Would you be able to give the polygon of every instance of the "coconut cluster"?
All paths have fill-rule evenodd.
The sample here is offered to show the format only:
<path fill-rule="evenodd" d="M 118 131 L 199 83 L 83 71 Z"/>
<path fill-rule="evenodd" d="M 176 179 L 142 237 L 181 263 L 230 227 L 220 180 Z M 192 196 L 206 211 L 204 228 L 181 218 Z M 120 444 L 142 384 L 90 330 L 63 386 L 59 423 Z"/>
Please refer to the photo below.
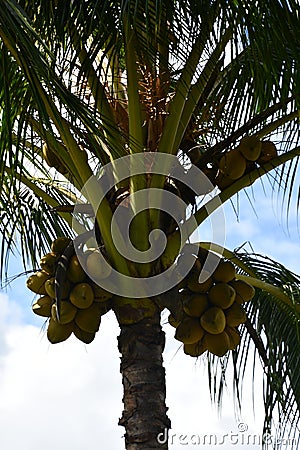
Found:
<path fill-rule="evenodd" d="M 215 181 L 217 185 L 221 190 L 227 187 L 247 173 L 255 169 L 259 165 L 263 164 L 271 160 L 277 156 L 277 150 L 275 144 L 271 141 L 262 141 L 256 136 L 244 136 L 237 147 L 223 154 L 218 165 L 219 170 Z"/>
<path fill-rule="evenodd" d="M 184 282 L 185 287 L 180 292 L 182 303 L 182 309 L 178 318 L 170 314 L 168 319 L 170 324 L 176 328 L 175 338 L 183 343 L 184 352 L 191 356 L 199 356 L 207 350 L 218 356 L 224 356 L 228 350 L 234 350 L 240 342 L 240 335 L 237 327 L 246 321 L 246 314 L 242 304 L 251 300 L 255 294 L 255 290 L 249 283 L 236 278 L 236 272 L 234 264 L 229 260 L 221 259 L 211 275 L 202 269 L 203 263 L 198 258 Z"/>
<path fill-rule="evenodd" d="M 72 240 L 66 237 L 62 237 L 53 241 L 51 247 L 51 251 L 42 257 L 40 261 L 40 270 L 30 276 L 27 280 L 27 286 L 30 290 L 39 295 L 32 305 L 32 309 L 34 313 L 40 316 L 49 318 L 47 332 L 48 339 L 52 344 L 61 342 L 69 338 L 72 333 L 80 340 L 85 343 L 91 343 L 94 339 L 96 333 L 99 329 L 101 321 L 101 316 L 111 309 L 111 299 L 112 295 L 90 280 L 81 265 L 76 254 L 72 254 L 67 260 L 66 277 L 63 281 L 63 285 L 61 290 L 60 309 L 58 315 L 55 290 L 55 284 L 60 281 L 56 279 L 56 273 L 58 265 L 64 255 L 65 250 Z"/>

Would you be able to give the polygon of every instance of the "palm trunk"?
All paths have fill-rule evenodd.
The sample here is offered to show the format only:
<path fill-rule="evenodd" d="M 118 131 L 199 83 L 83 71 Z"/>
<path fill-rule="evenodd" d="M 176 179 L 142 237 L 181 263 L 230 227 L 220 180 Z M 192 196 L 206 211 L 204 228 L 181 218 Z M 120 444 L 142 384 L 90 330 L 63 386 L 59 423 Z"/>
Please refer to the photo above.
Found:
<path fill-rule="evenodd" d="M 162 364 L 162 355 L 165 344 L 165 334 L 161 329 L 159 313 L 154 317 L 145 319 L 138 323 L 130 325 L 120 325 L 121 331 L 118 341 L 121 355 L 121 370 L 124 393 L 123 399 L 124 409 L 119 424 L 125 427 L 125 444 L 127 450 L 149 450 L 153 449 L 168 450 L 168 445 L 166 437 L 170 426 L 170 421 L 167 416 L 167 408 L 165 404 L 166 391 L 165 376 L 165 370 Z"/>

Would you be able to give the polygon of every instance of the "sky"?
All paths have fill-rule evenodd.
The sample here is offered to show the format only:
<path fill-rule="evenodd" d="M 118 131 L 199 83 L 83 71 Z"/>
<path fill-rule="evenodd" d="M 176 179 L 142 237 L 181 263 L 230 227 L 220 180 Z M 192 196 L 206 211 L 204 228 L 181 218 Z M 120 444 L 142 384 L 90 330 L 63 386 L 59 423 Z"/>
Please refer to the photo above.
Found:
<path fill-rule="evenodd" d="M 32 294 L 25 287 L 26 277 L 21 277 L 6 291 L 0 292 L 0 444 L 1 450 L 41 450 L 59 449 L 69 450 L 98 449 L 115 450 L 124 448 L 124 429 L 117 424 L 122 412 L 122 387 L 119 369 L 120 357 L 117 348 L 118 325 L 112 312 L 104 316 L 95 340 L 91 345 L 85 345 L 73 337 L 62 344 L 52 345 L 47 341 L 43 327 L 43 319 L 34 315 L 31 311 Z M 194 448 L 211 449 L 214 444 L 225 450 L 244 448 L 248 450 L 258 449 L 263 420 L 262 387 L 262 373 L 258 364 L 255 379 L 255 415 L 252 404 L 251 372 L 246 376 L 241 418 L 235 420 L 230 373 L 224 394 L 222 414 L 210 403 L 208 383 L 206 358 L 196 360 L 183 354 L 179 344 L 174 338 L 174 329 L 164 324 L 167 340 L 163 359 L 166 372 L 168 414 L 172 424 L 170 435 L 170 449 Z M 245 194 L 240 196 L 238 219 L 231 204 L 224 207 L 226 222 L 226 247 L 233 249 L 250 240 L 254 250 L 278 260 L 295 272 L 300 273 L 300 263 L 299 259 L 300 245 L 295 202 L 292 206 L 288 228 L 280 212 L 280 202 L 271 199 L 270 190 L 266 195 L 258 182 L 252 202 L 255 207 L 256 215 Z M 201 240 L 210 239 L 209 227 L 204 227 L 199 231 Z M 11 268 L 11 274 L 22 271 L 16 259 Z M 163 322 L 166 322 L 167 315 L 163 315 Z"/>

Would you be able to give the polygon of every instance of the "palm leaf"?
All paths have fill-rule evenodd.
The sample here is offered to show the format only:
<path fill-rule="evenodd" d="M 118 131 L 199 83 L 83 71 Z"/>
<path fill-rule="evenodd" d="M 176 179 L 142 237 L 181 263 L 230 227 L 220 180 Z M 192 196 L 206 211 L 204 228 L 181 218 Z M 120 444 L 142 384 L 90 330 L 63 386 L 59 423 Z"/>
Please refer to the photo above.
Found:
<path fill-rule="evenodd" d="M 243 395 L 243 380 L 248 369 L 253 371 L 253 390 L 255 395 L 255 375 L 253 365 L 249 354 L 252 350 L 255 356 L 258 352 L 264 373 L 264 389 L 265 421 L 262 433 L 274 433 L 273 421 L 278 420 L 284 433 L 281 437 L 282 446 L 285 438 L 296 439 L 299 421 L 300 393 L 300 381 L 298 365 L 300 350 L 300 277 L 293 273 L 277 262 L 267 257 L 239 250 L 233 253 L 233 257 L 239 259 L 241 267 L 247 267 L 247 272 L 243 269 L 239 269 L 237 276 L 248 275 L 249 270 L 255 275 L 261 288 L 256 288 L 256 295 L 250 303 L 244 305 L 247 313 L 248 320 L 240 329 L 242 338 L 240 346 L 231 353 L 234 370 L 233 381 L 236 391 L 237 410 L 238 414 L 242 404 Z M 221 359 L 209 356 L 209 372 L 211 379 L 211 394 L 214 401 L 221 405 L 226 370 L 229 366 L 229 356 Z M 280 295 L 275 295 L 277 289 Z"/>

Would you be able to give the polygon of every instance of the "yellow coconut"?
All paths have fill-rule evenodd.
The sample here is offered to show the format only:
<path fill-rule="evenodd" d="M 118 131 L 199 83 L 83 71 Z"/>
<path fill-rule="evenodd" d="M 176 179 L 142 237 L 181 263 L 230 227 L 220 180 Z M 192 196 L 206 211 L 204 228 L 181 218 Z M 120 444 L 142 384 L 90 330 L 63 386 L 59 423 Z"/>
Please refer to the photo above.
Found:
<path fill-rule="evenodd" d="M 169 314 L 168 318 L 168 322 L 172 327 L 177 328 L 177 327 L 180 323 L 180 320 L 176 320 L 174 316 L 171 314 Z"/>
<path fill-rule="evenodd" d="M 200 323 L 204 330 L 212 334 L 218 334 L 224 331 L 226 324 L 226 320 L 225 315 L 222 309 L 218 307 L 214 306 L 212 306 L 203 313 L 200 319 Z"/>
<path fill-rule="evenodd" d="M 262 141 L 261 146 L 261 153 L 257 161 L 260 164 L 262 164 L 271 160 L 277 156 L 278 156 L 277 150 L 275 144 L 271 141 Z"/>
<path fill-rule="evenodd" d="M 259 158 L 261 151 L 262 144 L 259 138 L 255 136 L 245 136 L 245 137 L 241 139 L 240 143 L 237 149 L 244 157 L 245 158 L 250 161 L 255 161 Z"/>
<path fill-rule="evenodd" d="M 54 318 L 50 318 L 47 331 L 47 337 L 49 341 L 53 344 L 59 343 L 64 341 L 69 338 L 72 333 L 73 329 L 73 324 L 72 322 L 67 324 L 61 324 L 53 319 Z"/>
<path fill-rule="evenodd" d="M 184 301 L 183 305 L 183 309 L 186 314 L 193 317 L 200 317 L 203 313 L 209 306 L 209 302 L 207 294 L 201 293 L 196 293 L 191 295 Z"/>
<path fill-rule="evenodd" d="M 42 270 L 38 271 L 33 274 L 27 279 L 26 284 L 28 288 L 29 289 L 35 293 L 42 295 L 46 295 L 45 283 L 48 279 L 49 281 L 50 275 L 46 272 Z"/>
<path fill-rule="evenodd" d="M 212 277 L 207 271 L 203 270 L 199 273 L 195 272 L 191 272 L 188 276 L 187 286 L 192 292 L 199 293 L 205 293 L 209 290 L 213 283 L 213 281 Z"/>
<path fill-rule="evenodd" d="M 77 309 L 73 304 L 66 300 L 62 300 L 60 304 L 60 306 L 59 323 L 64 324 L 71 323 L 74 319 L 78 310 Z M 52 306 L 51 315 L 54 320 L 58 320 L 57 315 L 57 305 L 54 303 Z"/>
<path fill-rule="evenodd" d="M 226 332 L 224 331 L 218 334 L 208 334 L 210 333 L 205 334 L 205 335 L 203 339 L 203 344 L 207 349 L 208 351 L 217 356 L 221 357 L 225 355 L 230 348 L 230 341 L 228 336 Z"/>
<path fill-rule="evenodd" d="M 42 270 L 46 272 L 50 275 L 53 276 L 55 273 L 57 265 L 59 259 L 59 255 L 52 252 L 45 254 L 40 260 L 40 262 L 39 264 Z"/>
<path fill-rule="evenodd" d="M 211 287 L 211 288 L 208 293 L 209 299 L 212 304 L 221 308 L 225 309 L 231 306 L 233 303 L 235 299 L 236 295 L 235 291 L 233 287 L 226 283 L 220 282 Z"/>
<path fill-rule="evenodd" d="M 75 319 L 75 323 L 84 331 L 91 333 L 97 332 L 99 329 L 101 321 L 101 304 L 97 303 L 93 303 L 89 308 L 80 310 L 77 313 Z"/>
<path fill-rule="evenodd" d="M 226 320 L 226 324 L 231 327 L 235 327 L 245 322 L 247 318 L 246 313 L 242 306 L 236 302 L 234 302 L 232 306 L 226 310 L 225 311 Z"/>
<path fill-rule="evenodd" d="M 88 252 L 86 260 L 86 271 L 88 276 L 94 280 L 100 279 L 99 280 L 107 278 L 111 273 L 112 269 L 110 265 L 105 259 L 99 250 L 96 250 Z"/>
<path fill-rule="evenodd" d="M 225 331 L 229 338 L 230 343 L 229 350 L 234 350 L 240 343 L 241 338 L 239 333 L 238 330 L 233 327 L 226 326 Z"/>
<path fill-rule="evenodd" d="M 73 288 L 70 293 L 69 299 L 73 305 L 80 309 L 84 309 L 89 308 L 92 304 L 94 300 L 94 295 L 92 287 L 87 283 L 77 283 Z"/>
<path fill-rule="evenodd" d="M 216 181 L 215 179 L 216 184 L 219 188 L 222 191 L 231 185 L 236 181 L 232 179 L 224 174 L 220 171 L 219 171 L 216 177 Z"/>
<path fill-rule="evenodd" d="M 234 279 L 236 274 L 235 266 L 234 265 L 231 261 L 227 260 L 221 260 L 215 270 L 213 274 L 213 279 L 218 282 L 224 282 L 226 283 Z"/>
<path fill-rule="evenodd" d="M 59 237 L 52 242 L 51 247 L 51 252 L 55 253 L 62 254 L 66 248 L 70 243 L 71 242 L 71 238 L 67 237 Z"/>
<path fill-rule="evenodd" d="M 204 353 L 207 349 L 207 348 L 204 343 L 204 337 L 203 339 L 195 343 L 191 344 L 184 344 L 183 349 L 185 354 L 186 354 L 193 357 L 197 357 Z"/>
<path fill-rule="evenodd" d="M 70 259 L 68 268 L 67 272 L 67 276 L 69 280 L 73 283 L 78 283 L 83 282 L 86 278 L 86 273 L 82 267 L 78 259 L 77 255 L 73 255 Z"/>
<path fill-rule="evenodd" d="M 33 312 L 38 315 L 44 317 L 50 317 L 51 315 L 51 310 L 53 302 L 53 300 L 48 296 L 42 296 L 33 303 L 32 308 Z"/>
<path fill-rule="evenodd" d="M 240 178 L 244 173 L 246 169 L 246 161 L 243 155 L 236 149 L 235 149 L 223 154 L 221 158 L 219 164 L 219 168 L 222 173 L 226 176 L 233 180 Z"/>
<path fill-rule="evenodd" d="M 201 340 L 204 334 L 204 331 L 200 324 L 199 319 L 194 317 L 184 317 L 176 329 L 175 335 L 175 339 L 176 339 L 186 344 L 192 344 Z"/>
<path fill-rule="evenodd" d="M 55 299 L 55 288 L 56 282 L 55 277 L 52 277 L 46 281 L 45 284 L 45 288 L 47 295 L 48 295 L 52 298 Z M 69 281 L 68 280 L 64 280 L 62 287 L 61 295 L 61 299 L 65 299 L 68 298 L 70 291 L 71 285 Z"/>
<path fill-rule="evenodd" d="M 90 344 L 95 338 L 96 333 L 90 333 L 83 330 L 75 323 L 73 327 L 73 332 L 77 339 L 78 339 L 84 343 L 86 344 Z"/>
<path fill-rule="evenodd" d="M 235 301 L 240 304 L 250 301 L 254 296 L 255 294 L 255 288 L 251 285 L 245 281 L 237 279 L 230 282 L 230 284 L 234 289 L 236 293 L 236 296 Z"/>

